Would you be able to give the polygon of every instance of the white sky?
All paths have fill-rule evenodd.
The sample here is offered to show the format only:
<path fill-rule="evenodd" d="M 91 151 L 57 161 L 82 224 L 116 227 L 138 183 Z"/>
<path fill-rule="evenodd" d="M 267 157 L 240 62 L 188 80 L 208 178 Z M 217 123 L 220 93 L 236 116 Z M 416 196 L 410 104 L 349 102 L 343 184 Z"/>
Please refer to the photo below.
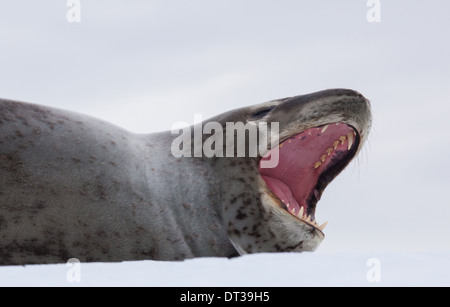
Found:
<path fill-rule="evenodd" d="M 358 160 L 330 185 L 319 202 L 316 216 L 320 222 L 330 221 L 320 251 L 373 250 L 437 250 L 450 248 L 450 201 L 447 196 L 450 186 L 450 134 L 447 127 L 450 117 L 450 18 L 450 2 L 445 0 L 421 1 L 381 0 L 381 23 L 369 23 L 366 18 L 368 8 L 365 0 L 279 1 L 254 0 L 238 1 L 155 1 L 81 0 L 81 23 L 68 23 L 66 1 L 0 0 L 0 96 L 72 110 L 102 118 L 135 132 L 152 132 L 170 129 L 174 122 L 193 122 L 195 112 L 202 114 L 204 119 L 235 108 L 284 97 L 308 93 L 324 89 L 342 87 L 358 90 L 372 101 L 374 124 L 369 141 Z"/>

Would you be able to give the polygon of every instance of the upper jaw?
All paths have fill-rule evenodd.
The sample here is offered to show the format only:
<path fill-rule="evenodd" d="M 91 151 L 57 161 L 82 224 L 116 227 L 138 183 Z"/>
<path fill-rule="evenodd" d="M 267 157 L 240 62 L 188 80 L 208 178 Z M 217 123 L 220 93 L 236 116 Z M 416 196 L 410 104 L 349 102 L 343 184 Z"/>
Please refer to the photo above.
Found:
<path fill-rule="evenodd" d="M 357 134 L 358 144 L 355 155 L 357 155 L 362 147 L 362 146 L 367 138 L 371 125 L 371 117 L 369 113 L 366 120 L 362 121 L 358 119 L 350 118 L 339 114 L 337 115 L 332 115 L 316 120 L 311 121 L 307 123 L 299 121 L 295 121 L 280 128 L 278 135 L 272 134 L 270 130 L 267 138 L 269 140 L 267 148 L 263 147 L 259 154 L 258 160 L 266 155 L 267 155 L 269 151 L 287 140 L 293 136 L 312 128 L 319 127 L 329 127 L 329 125 L 338 124 L 344 124 L 352 128 L 355 133 L 355 140 Z M 279 125 L 283 125 L 280 121 Z"/>

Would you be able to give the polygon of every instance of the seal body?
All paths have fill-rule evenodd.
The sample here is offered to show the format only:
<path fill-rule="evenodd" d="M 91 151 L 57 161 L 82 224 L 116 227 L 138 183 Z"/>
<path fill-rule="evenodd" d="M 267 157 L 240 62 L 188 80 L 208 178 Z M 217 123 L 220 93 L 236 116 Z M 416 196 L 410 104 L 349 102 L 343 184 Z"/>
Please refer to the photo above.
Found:
<path fill-rule="evenodd" d="M 148 136 L 136 135 L 104 122 L 86 116 L 39 106 L 0 100 L 0 264 L 48 263 L 63 262 L 75 257 L 83 261 L 113 261 L 147 259 L 160 259 L 177 260 L 197 255 L 212 256 L 232 256 L 236 254 L 222 225 L 219 206 L 210 206 L 219 203 L 218 192 L 219 186 L 217 176 L 207 163 L 193 159 L 176 159 L 169 153 L 172 136 L 169 132 Z"/>
<path fill-rule="evenodd" d="M 258 170 L 261 157 L 175 157 L 170 149 L 177 136 L 168 131 L 146 135 L 134 134 L 103 121 L 84 115 L 42 106 L 0 99 L 0 265 L 7 265 L 66 262 L 69 258 L 77 258 L 83 262 L 95 262 L 150 259 L 161 260 L 176 260 L 205 256 L 235 257 L 242 253 L 314 250 L 323 238 L 322 231 L 293 219 L 288 213 L 270 204 L 266 185 Z M 280 122 L 280 140 L 293 133 L 335 117 L 352 122 L 362 136 L 366 134 L 370 123 L 370 112 L 367 101 L 358 93 L 348 90 L 335 90 L 308 96 L 294 97 L 228 112 L 209 120 L 221 123 L 232 121 L 250 122 L 260 120 L 259 109 L 277 105 L 277 112 L 266 115 L 263 119 Z M 317 106 L 326 100 L 347 100 L 346 108 L 332 110 L 308 109 L 312 104 Z"/>

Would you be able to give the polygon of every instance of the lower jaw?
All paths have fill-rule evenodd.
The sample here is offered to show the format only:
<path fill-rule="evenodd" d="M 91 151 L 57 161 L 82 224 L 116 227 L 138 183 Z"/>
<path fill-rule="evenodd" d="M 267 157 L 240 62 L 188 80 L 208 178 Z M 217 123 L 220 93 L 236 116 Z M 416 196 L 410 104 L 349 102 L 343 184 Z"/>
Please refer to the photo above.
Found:
<path fill-rule="evenodd" d="M 308 224 L 320 230 L 321 232 L 325 228 L 328 223 L 328 222 L 322 223 L 324 224 L 319 224 L 315 218 L 314 213 L 308 215 L 305 211 L 304 207 L 302 206 L 298 212 L 294 209 L 289 204 L 286 206 L 288 212 L 295 217 Z"/>

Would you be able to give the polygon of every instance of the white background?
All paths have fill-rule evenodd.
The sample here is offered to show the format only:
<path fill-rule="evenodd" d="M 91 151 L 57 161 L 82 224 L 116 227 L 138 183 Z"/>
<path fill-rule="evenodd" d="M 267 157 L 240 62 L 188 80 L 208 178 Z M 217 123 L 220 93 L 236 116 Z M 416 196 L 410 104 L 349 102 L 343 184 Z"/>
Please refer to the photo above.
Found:
<path fill-rule="evenodd" d="M 374 119 L 372 133 L 358 159 L 328 187 L 318 205 L 316 216 L 320 222 L 329 221 L 324 240 L 316 255 L 331 255 L 348 252 L 362 253 L 399 252 L 413 255 L 449 250 L 450 202 L 447 194 L 450 188 L 450 134 L 447 127 L 450 117 L 450 75 L 449 2 L 445 0 L 421 1 L 381 1 L 381 23 L 369 23 L 366 16 L 369 9 L 363 0 L 335 1 L 330 0 L 288 1 L 247 0 L 243 1 L 155 1 L 81 0 L 81 23 L 68 23 L 66 15 L 69 10 L 65 1 L 0 0 L 0 97 L 36 103 L 80 112 L 102 118 L 139 134 L 171 129 L 173 122 L 193 122 L 195 112 L 202 114 L 204 119 L 232 109 L 279 98 L 339 87 L 355 89 L 371 100 Z"/>

